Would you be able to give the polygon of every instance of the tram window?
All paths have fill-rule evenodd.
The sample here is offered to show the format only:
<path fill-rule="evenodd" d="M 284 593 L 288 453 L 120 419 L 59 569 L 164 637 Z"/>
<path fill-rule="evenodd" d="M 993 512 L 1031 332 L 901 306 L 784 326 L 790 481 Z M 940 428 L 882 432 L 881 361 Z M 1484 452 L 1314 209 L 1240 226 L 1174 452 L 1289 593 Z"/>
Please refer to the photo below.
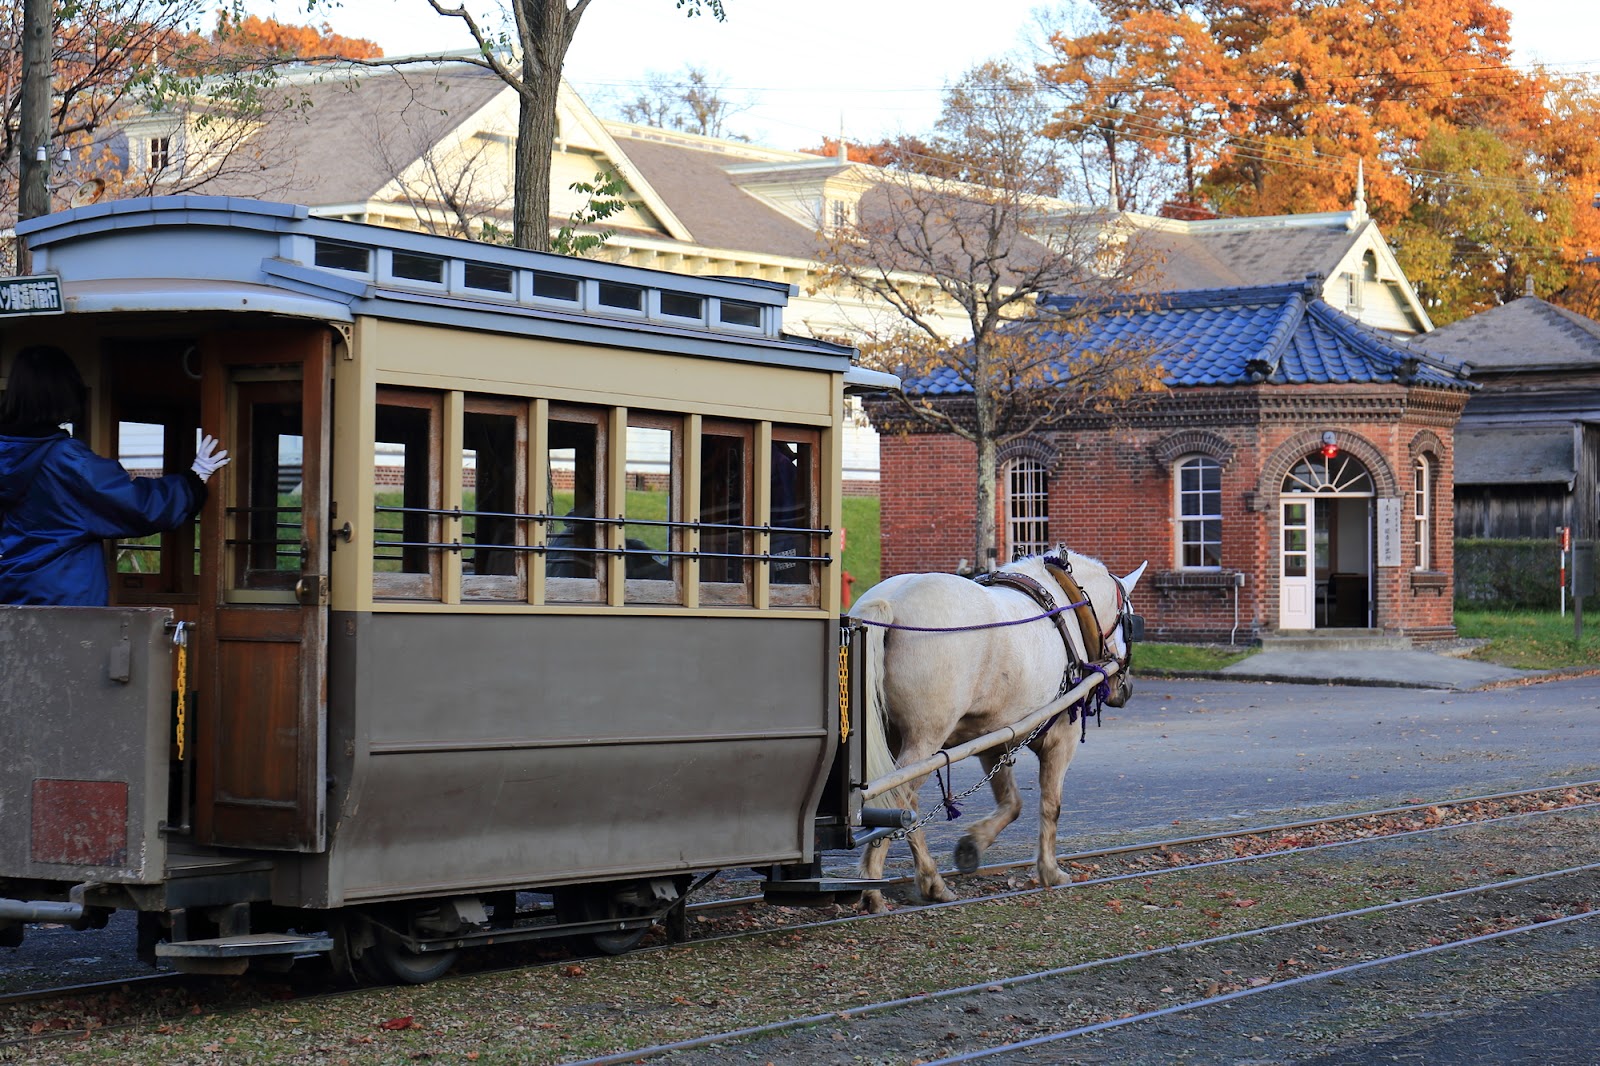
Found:
<path fill-rule="evenodd" d="M 392 253 L 391 268 L 393 276 L 398 279 L 411 280 L 439 284 L 444 282 L 445 260 L 435 256 L 421 255 L 396 251 Z"/>
<path fill-rule="evenodd" d="M 605 602 L 605 527 L 601 521 L 607 514 L 604 473 L 607 468 L 603 411 L 552 406 L 548 419 L 547 464 L 545 471 L 548 513 L 562 517 L 551 522 L 547 534 L 545 560 L 547 602 Z"/>
<path fill-rule="evenodd" d="M 703 300 L 699 297 L 663 290 L 659 295 L 659 306 L 662 315 L 699 321 L 703 319 Z"/>
<path fill-rule="evenodd" d="M 605 307 L 633 311 L 642 311 L 644 306 L 644 289 L 637 286 L 602 281 L 597 283 L 596 297 L 599 305 Z"/>
<path fill-rule="evenodd" d="M 699 573 L 701 602 L 708 604 L 749 604 L 750 558 L 753 547 L 753 531 L 718 527 L 751 526 L 750 497 L 751 429 L 743 425 L 705 422 L 701 434 L 700 504 Z"/>
<path fill-rule="evenodd" d="M 118 459 L 133 477 L 160 477 L 165 471 L 165 427 L 158 423 L 122 421 L 118 423 Z M 157 534 L 117 542 L 115 546 L 115 570 L 120 575 L 160 575 L 162 568 L 162 534 Z"/>
<path fill-rule="evenodd" d="M 514 272 L 508 268 L 467 261 L 464 265 L 463 280 L 465 287 L 502 293 L 509 293 L 513 290 Z"/>
<path fill-rule="evenodd" d="M 625 453 L 627 492 L 624 508 L 626 599 L 630 602 L 663 603 L 682 602 L 678 589 L 679 560 L 672 553 L 682 551 L 682 533 L 674 524 L 680 521 L 678 484 L 681 467 L 681 422 L 674 417 L 630 414 Z"/>
<path fill-rule="evenodd" d="M 335 241 L 317 240 L 314 244 L 314 264 L 320 267 L 360 273 L 368 273 L 370 269 L 370 248 Z"/>
<path fill-rule="evenodd" d="M 526 403 L 470 398 L 466 400 L 463 423 L 462 508 L 465 513 L 461 529 L 463 598 L 476 599 L 525 599 L 525 553 L 518 548 L 525 543 L 525 523 L 516 517 L 527 512 L 523 458 L 526 451 Z"/>
<path fill-rule="evenodd" d="M 303 451 L 301 385 L 297 380 L 242 382 L 238 385 L 239 424 L 242 440 L 232 480 L 242 494 L 241 507 L 229 507 L 229 540 L 233 558 L 232 575 L 235 588 L 291 590 L 303 571 L 303 491 L 301 469 Z"/>
<path fill-rule="evenodd" d="M 818 494 L 817 435 L 812 431 L 775 428 L 770 453 L 770 523 L 774 530 L 770 539 L 770 592 L 773 605 L 794 606 L 819 604 L 819 564 L 802 557 L 823 555 L 821 536 L 809 531 L 817 528 Z"/>
<path fill-rule="evenodd" d="M 566 276 L 537 273 L 533 275 L 532 290 L 534 296 L 543 299 L 557 300 L 567 302 L 575 302 L 579 301 L 580 289 L 578 279 Z"/>
<path fill-rule="evenodd" d="M 724 299 L 719 302 L 719 320 L 725 324 L 753 328 L 759 328 L 761 324 L 761 308 L 759 304 Z"/>
<path fill-rule="evenodd" d="M 391 598 L 437 599 L 439 594 L 441 517 L 433 512 L 440 508 L 440 464 L 437 444 L 442 400 L 437 394 L 391 389 L 379 391 L 375 432 L 374 595 Z"/>

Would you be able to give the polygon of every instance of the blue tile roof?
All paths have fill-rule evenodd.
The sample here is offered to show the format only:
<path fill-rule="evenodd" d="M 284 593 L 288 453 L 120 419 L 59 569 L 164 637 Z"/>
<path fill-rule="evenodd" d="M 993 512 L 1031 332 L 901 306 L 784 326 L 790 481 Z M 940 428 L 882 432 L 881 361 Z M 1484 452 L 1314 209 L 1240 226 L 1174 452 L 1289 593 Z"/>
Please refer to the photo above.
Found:
<path fill-rule="evenodd" d="M 1145 349 L 1165 367 L 1168 387 L 1217 386 L 1256 384 L 1390 383 L 1407 381 L 1442 388 L 1471 389 L 1464 366 L 1458 362 L 1422 353 L 1353 320 L 1320 299 L 1320 279 L 1290 284 L 1187 291 L 1113 301 L 1087 329 L 1066 334 L 1051 327 L 1048 316 L 1012 327 L 1034 331 L 1037 342 L 1059 346 L 1062 352 L 1051 368 L 1066 374 L 1066 365 L 1086 353 L 1126 345 Z M 905 393 L 930 396 L 967 394 L 973 390 L 951 368 L 942 368 L 904 382 Z M 1077 297 L 1045 297 L 1040 305 L 1048 310 L 1069 310 L 1080 302 Z"/>

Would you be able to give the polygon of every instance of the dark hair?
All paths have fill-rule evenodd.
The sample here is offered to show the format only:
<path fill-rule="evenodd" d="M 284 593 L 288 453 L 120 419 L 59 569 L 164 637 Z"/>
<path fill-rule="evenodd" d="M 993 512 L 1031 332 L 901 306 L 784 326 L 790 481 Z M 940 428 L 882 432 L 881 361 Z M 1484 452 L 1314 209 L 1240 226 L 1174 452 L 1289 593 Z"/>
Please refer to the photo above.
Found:
<path fill-rule="evenodd" d="M 58 425 L 68 422 L 77 423 L 83 419 L 87 390 L 75 364 L 61 349 L 51 346 L 31 346 L 20 349 L 12 363 L 6 390 L 0 400 L 0 425 L 33 427 Z"/>

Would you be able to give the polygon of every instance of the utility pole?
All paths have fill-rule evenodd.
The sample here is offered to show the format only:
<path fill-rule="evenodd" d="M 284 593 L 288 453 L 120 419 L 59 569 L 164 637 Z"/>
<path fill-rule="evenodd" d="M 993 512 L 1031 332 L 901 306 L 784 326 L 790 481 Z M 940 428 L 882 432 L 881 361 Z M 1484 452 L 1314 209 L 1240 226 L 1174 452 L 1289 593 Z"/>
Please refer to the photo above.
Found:
<path fill-rule="evenodd" d="M 48 214 L 50 207 L 50 193 L 47 184 L 51 159 L 50 125 L 53 84 L 51 64 L 53 13 L 53 0 L 23 0 L 22 58 L 23 72 L 20 104 L 19 191 L 18 218 L 24 220 Z M 24 275 L 31 271 L 31 256 L 19 246 L 19 271 Z"/>

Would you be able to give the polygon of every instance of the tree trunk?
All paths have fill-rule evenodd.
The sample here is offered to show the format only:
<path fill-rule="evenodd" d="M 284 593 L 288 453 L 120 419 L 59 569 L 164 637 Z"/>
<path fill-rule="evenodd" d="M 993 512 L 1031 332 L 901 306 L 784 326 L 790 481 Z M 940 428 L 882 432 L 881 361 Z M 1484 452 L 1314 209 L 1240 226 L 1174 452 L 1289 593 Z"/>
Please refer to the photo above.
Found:
<path fill-rule="evenodd" d="M 48 214 L 50 209 L 50 194 L 47 184 L 51 155 L 50 130 L 50 113 L 53 84 L 51 62 L 53 13 L 51 0 L 23 0 L 23 83 L 21 87 L 19 143 L 19 191 L 18 218 L 24 220 Z M 42 161 L 37 157 L 40 150 L 45 153 Z"/>
<path fill-rule="evenodd" d="M 520 103 L 513 189 L 513 243 L 520 248 L 547 251 L 550 246 L 550 193 L 553 147 L 556 131 L 557 103 L 565 57 L 588 0 L 569 8 L 566 0 L 515 0 L 519 7 L 518 21 L 522 54 Z"/>
<path fill-rule="evenodd" d="M 532 80 L 531 64 L 524 60 L 524 83 L 535 87 L 535 100 L 524 94 L 520 98 L 513 192 L 513 242 L 516 247 L 548 252 L 550 245 L 550 181 L 553 145 L 556 124 L 555 111 L 556 88 L 546 89 Z M 553 81 L 559 85 L 559 74 Z"/>
<path fill-rule="evenodd" d="M 1000 565 L 997 550 L 996 496 L 997 486 L 997 449 L 993 433 L 980 433 L 976 443 L 978 452 L 976 496 L 976 567 L 979 572 L 993 571 Z"/>

